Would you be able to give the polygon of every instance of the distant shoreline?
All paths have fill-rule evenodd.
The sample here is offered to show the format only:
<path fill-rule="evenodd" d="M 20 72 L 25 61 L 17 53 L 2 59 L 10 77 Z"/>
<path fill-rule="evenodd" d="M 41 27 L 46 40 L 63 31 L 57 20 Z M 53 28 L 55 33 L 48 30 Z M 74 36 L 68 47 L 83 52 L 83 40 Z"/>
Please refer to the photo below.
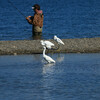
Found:
<path fill-rule="evenodd" d="M 54 43 L 55 44 L 54 50 L 47 50 L 47 53 L 51 52 L 56 53 L 99 53 L 100 51 L 100 38 L 82 38 L 80 39 L 63 39 L 61 40 L 65 43 L 64 47 L 63 45 L 60 45 L 59 49 L 56 50 L 56 47 L 57 48 L 58 48 L 58 44 L 52 39 L 48 40 Z M 15 41 L 0 41 L 0 55 L 10 55 L 25 54 L 38 54 L 43 52 L 43 49 L 41 43 L 40 45 L 40 40 L 17 40 Z"/>

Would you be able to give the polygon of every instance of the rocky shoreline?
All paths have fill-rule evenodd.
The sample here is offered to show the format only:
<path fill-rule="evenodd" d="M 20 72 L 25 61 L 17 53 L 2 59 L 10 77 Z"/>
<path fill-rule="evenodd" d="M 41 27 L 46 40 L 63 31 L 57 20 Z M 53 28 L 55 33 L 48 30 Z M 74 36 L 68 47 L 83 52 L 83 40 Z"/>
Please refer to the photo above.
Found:
<path fill-rule="evenodd" d="M 65 44 L 64 46 L 62 45 L 59 46 L 59 49 L 56 48 L 58 48 L 58 44 L 52 39 L 48 40 L 55 44 L 55 47 L 53 49 L 55 50 L 47 50 L 47 53 L 51 52 L 56 53 L 99 53 L 100 51 L 100 38 L 82 38 L 80 39 L 62 39 L 62 40 Z M 15 41 L 0 41 L 0 55 L 10 55 L 25 54 L 38 54 L 43 52 L 43 49 L 41 43 L 40 45 L 40 40 L 17 40 Z"/>

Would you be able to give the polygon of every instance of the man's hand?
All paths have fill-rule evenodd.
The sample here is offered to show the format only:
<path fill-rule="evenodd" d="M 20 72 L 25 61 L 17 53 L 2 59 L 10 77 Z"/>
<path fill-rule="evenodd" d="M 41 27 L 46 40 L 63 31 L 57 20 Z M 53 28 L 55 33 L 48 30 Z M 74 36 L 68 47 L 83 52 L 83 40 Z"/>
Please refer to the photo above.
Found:
<path fill-rule="evenodd" d="M 33 16 L 28 16 L 29 18 Z"/>
<path fill-rule="evenodd" d="M 27 19 L 25 20 L 29 20 L 31 17 L 31 16 L 29 16 L 25 18 Z"/>

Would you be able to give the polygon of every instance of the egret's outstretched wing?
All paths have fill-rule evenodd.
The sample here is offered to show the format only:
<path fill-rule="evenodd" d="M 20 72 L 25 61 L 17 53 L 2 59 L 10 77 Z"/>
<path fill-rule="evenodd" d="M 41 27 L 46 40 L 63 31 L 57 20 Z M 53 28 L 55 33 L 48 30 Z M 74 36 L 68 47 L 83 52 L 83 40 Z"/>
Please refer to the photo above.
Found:
<path fill-rule="evenodd" d="M 49 41 L 45 41 L 44 40 L 45 44 L 53 46 L 55 45 L 51 42 Z"/>
<path fill-rule="evenodd" d="M 53 45 L 54 47 L 54 44 L 53 43 L 49 41 L 45 41 L 41 40 L 41 45 L 47 47 L 45 48 L 51 49 Z"/>

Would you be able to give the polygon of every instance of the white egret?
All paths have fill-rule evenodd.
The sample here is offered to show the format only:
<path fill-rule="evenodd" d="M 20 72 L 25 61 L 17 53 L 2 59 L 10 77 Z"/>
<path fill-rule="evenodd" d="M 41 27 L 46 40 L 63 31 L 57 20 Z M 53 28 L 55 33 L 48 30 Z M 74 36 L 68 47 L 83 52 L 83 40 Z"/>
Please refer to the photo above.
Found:
<path fill-rule="evenodd" d="M 47 49 L 51 49 L 53 45 L 54 47 L 54 44 L 53 43 L 49 41 L 45 41 L 41 40 L 41 45 L 46 47 Z"/>
<path fill-rule="evenodd" d="M 64 46 L 64 42 L 59 38 L 55 35 L 54 38 L 54 40 L 58 42 L 58 44 L 63 44 Z"/>
<path fill-rule="evenodd" d="M 44 47 L 43 54 L 43 58 L 49 63 L 55 63 L 55 61 L 50 57 L 45 54 L 46 48 L 44 45 L 43 49 Z"/>

